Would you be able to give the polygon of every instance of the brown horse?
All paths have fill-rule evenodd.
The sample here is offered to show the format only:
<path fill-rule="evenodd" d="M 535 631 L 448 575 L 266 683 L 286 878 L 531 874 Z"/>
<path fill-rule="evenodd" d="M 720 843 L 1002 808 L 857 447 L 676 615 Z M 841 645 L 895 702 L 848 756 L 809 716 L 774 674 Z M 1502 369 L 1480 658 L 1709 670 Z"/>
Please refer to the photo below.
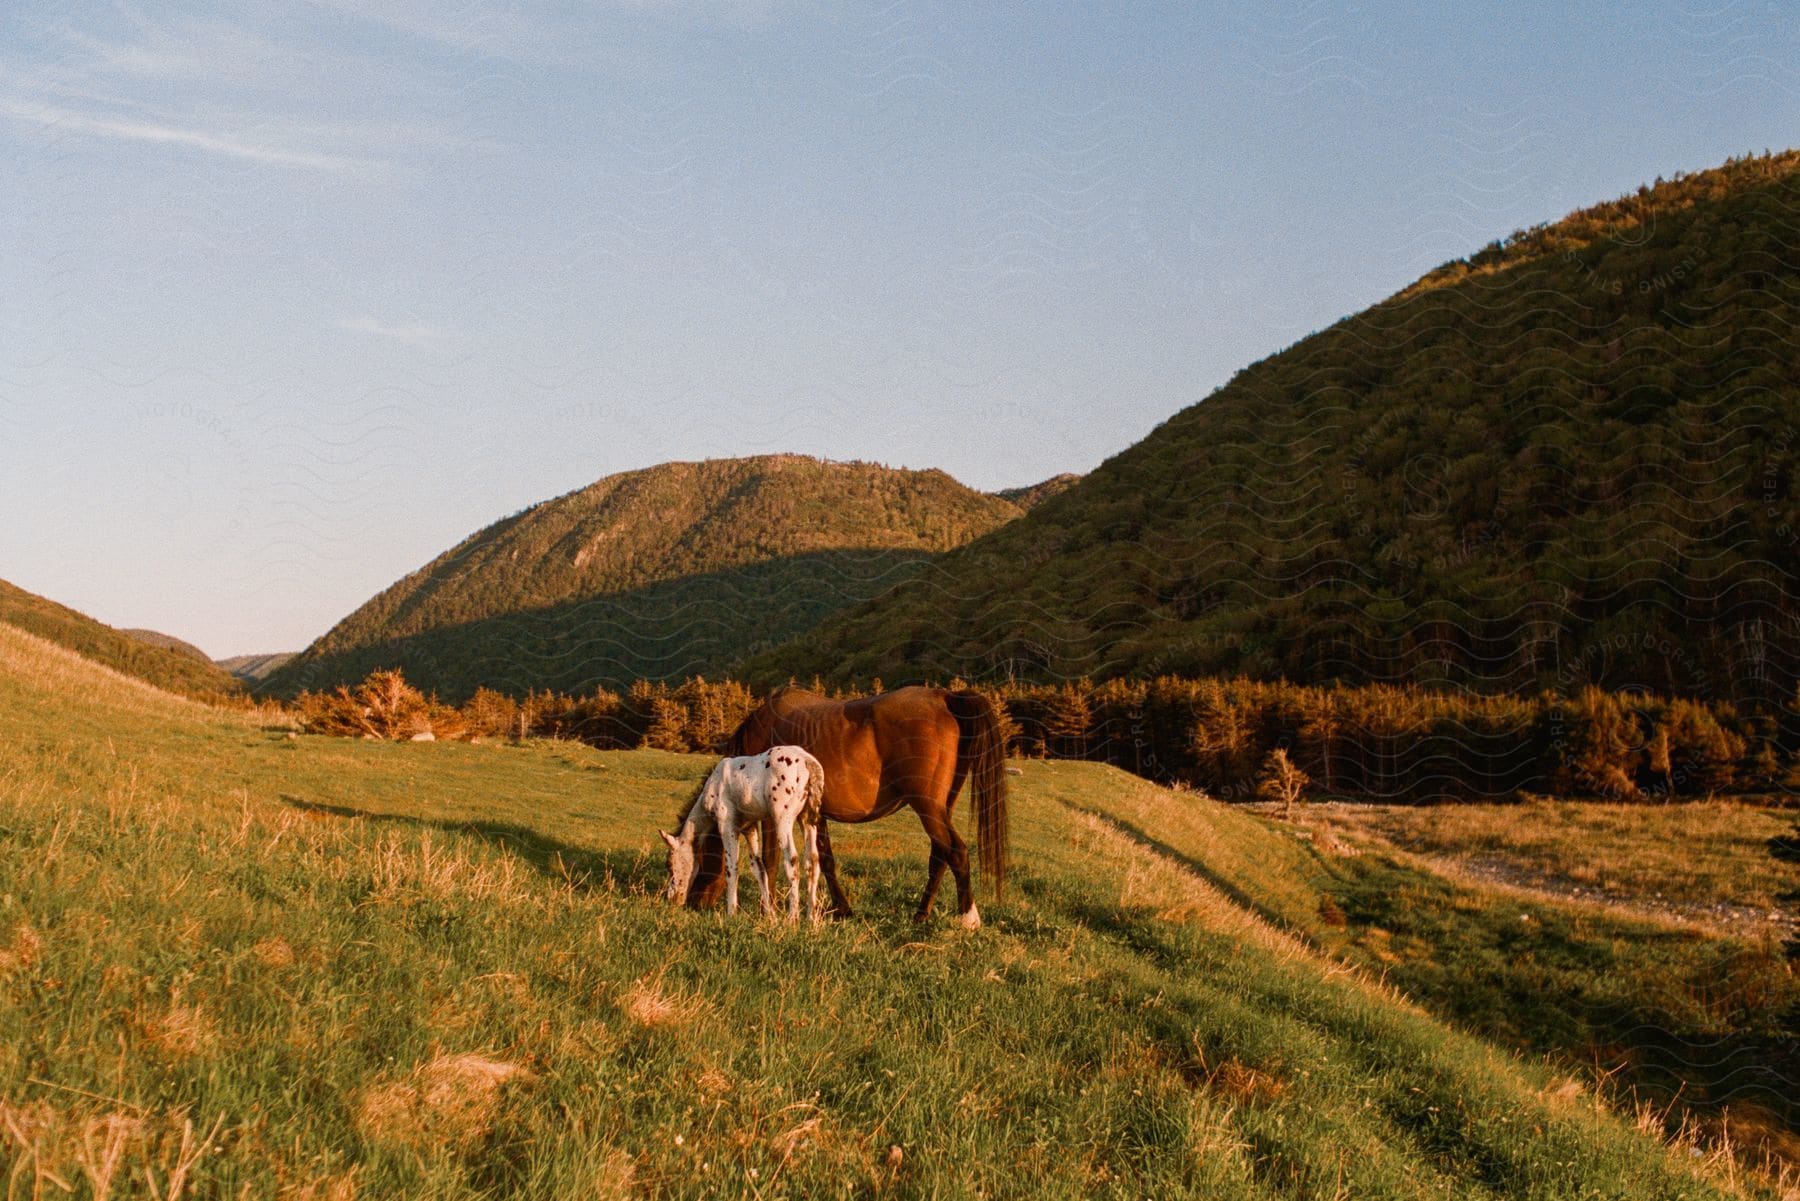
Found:
<path fill-rule="evenodd" d="M 791 686 L 779 690 L 740 724 L 724 750 L 730 756 L 757 754 L 774 745 L 791 744 L 806 748 L 825 768 L 823 816 L 830 821 L 857 823 L 878 820 L 908 805 L 917 813 L 931 844 L 927 883 L 914 918 L 927 918 L 946 867 L 956 879 L 960 920 L 971 929 L 981 924 L 970 883 L 968 847 L 952 823 L 952 808 L 966 776 L 970 778 L 982 870 L 1000 898 L 1008 852 L 1003 732 L 992 702 L 978 693 L 915 686 L 843 702 Z M 687 902 L 696 907 L 712 904 L 724 883 L 719 867 L 723 852 L 716 839 L 704 849 Z M 850 908 L 838 879 L 826 824 L 820 823 L 819 855 L 836 916 L 849 916 Z"/>

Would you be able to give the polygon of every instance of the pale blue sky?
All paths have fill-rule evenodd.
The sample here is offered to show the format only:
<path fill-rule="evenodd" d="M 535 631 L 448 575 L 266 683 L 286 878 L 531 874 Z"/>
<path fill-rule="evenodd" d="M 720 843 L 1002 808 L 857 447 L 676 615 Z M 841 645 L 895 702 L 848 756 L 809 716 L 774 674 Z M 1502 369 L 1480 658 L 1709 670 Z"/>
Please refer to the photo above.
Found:
<path fill-rule="evenodd" d="M 89 5 L 22 1 L 0 12 L 0 575 L 116 624 L 155 626 L 218 654 L 299 648 L 377 590 L 489 521 L 609 473 L 672 459 L 787 451 L 945 469 L 974 487 L 997 488 L 1093 467 L 1252 362 L 1497 236 L 1677 171 L 1800 140 L 1800 13 L 1790 4 L 1141 4 L 1126 18 L 1081 5 L 742 3 L 666 0 L 547 4 L 422 0 Z"/>

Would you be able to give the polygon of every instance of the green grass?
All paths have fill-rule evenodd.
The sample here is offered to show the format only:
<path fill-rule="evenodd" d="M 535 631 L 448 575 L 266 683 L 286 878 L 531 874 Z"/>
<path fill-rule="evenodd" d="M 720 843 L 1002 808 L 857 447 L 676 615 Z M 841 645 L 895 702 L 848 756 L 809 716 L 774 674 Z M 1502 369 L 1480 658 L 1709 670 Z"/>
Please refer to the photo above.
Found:
<path fill-rule="evenodd" d="M 1333 806 L 1321 812 L 1364 842 L 1370 834 L 1409 850 L 1504 865 L 1524 880 L 1554 885 L 1563 882 L 1641 903 L 1701 908 L 1722 903 L 1748 910 L 1772 911 L 1796 887 L 1795 870 L 1769 853 L 1770 841 L 1791 829 L 1794 818 L 1790 811 L 1737 801 L 1701 801 L 1655 805 L 1539 799 L 1520 804 L 1388 805 Z"/>
<path fill-rule="evenodd" d="M 1143 784 L 1100 792 L 1082 802 L 1135 837 L 1188 865 L 1309 944 L 1375 974 L 1464 1029 L 1575 1070 L 1587 1068 L 1663 1111 L 1670 1123 L 1733 1136 L 1756 1160 L 1769 1151 L 1792 1160 L 1800 1149 L 1800 1111 L 1790 1083 L 1800 1076 L 1800 1044 L 1792 1020 L 1800 1008 L 1800 988 L 1772 929 L 1757 939 L 1726 937 L 1683 923 L 1654 920 L 1583 903 L 1569 904 L 1441 875 L 1404 853 L 1340 854 L 1318 848 L 1321 841 L 1342 848 L 1315 824 L 1264 824 L 1258 816 L 1195 801 L 1173 819 L 1163 790 Z M 1714 805 L 1640 818 L 1682 829 L 1718 873 L 1745 811 Z M 1776 865 L 1760 841 L 1739 842 L 1737 875 L 1770 886 Z M 1595 857 L 1650 859 L 1641 836 L 1602 847 Z"/>
<path fill-rule="evenodd" d="M 387 744 L 313 738 L 171 699 L 0 628 L 0 1172 L 16 1195 L 168 1195 L 179 1173 L 187 1196 L 1004 1196 L 1705 1197 L 1731 1195 L 1728 1159 L 1671 1147 L 1587 1095 L 1571 1096 L 1560 1071 L 1514 1058 L 1322 954 L 1252 910 L 1303 911 L 1311 852 L 1255 818 L 1166 793 L 1094 764 L 1027 764 L 1015 783 L 1015 880 L 980 932 L 907 920 L 924 872 L 924 837 L 903 817 L 836 836 L 860 916 L 816 930 L 672 910 L 653 896 L 661 866 L 654 835 L 710 764 L 704 758 L 554 745 Z M 1126 829 L 1158 816 L 1159 851 Z"/>

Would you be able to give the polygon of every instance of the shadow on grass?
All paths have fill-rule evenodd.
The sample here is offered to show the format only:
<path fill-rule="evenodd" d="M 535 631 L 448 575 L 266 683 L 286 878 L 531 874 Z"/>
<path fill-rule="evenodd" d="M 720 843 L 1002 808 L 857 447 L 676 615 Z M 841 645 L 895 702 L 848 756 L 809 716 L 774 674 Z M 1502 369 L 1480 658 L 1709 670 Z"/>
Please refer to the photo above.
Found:
<path fill-rule="evenodd" d="M 1777 861 L 1790 864 L 1800 864 L 1800 823 L 1796 823 L 1789 831 L 1770 837 L 1767 844 L 1770 853 Z M 1800 930 L 1784 944 L 1784 950 L 1790 961 L 1800 961 Z M 1782 894 L 1777 898 L 1778 902 L 1791 909 L 1800 909 L 1800 888 L 1795 888 Z M 1800 1038 L 1800 1012 L 1796 1012 L 1792 1020 L 1796 1034 Z"/>
<path fill-rule="evenodd" d="M 662 888 L 665 867 L 657 857 L 633 851 L 607 851 L 569 845 L 521 825 L 488 821 L 457 821 L 388 813 L 314 801 L 284 793 L 279 799 L 291 807 L 305 812 L 482 837 L 518 857 L 549 878 L 580 889 L 625 892 L 653 892 Z"/>
<path fill-rule="evenodd" d="M 1755 1111 L 1784 1156 L 1800 1151 L 1800 1085 L 1800 997 L 1777 955 L 1755 944 L 1706 940 L 1684 931 L 1582 916 L 1551 906 L 1485 901 L 1447 880 L 1374 856 L 1327 865 L 1315 887 L 1347 917 L 1343 943 L 1327 931 L 1299 928 L 1202 864 L 1129 822 L 1071 804 L 1157 855 L 1185 868 L 1243 908 L 1329 953 L 1350 958 L 1467 1030 L 1530 1054 L 1546 1054 L 1616 1080 L 1665 1106 L 1716 1120 Z M 1161 960 L 1177 954 L 1153 928 L 1101 906 L 1076 912 L 1092 927 Z M 1772 848 L 1777 857 L 1800 856 L 1800 836 Z"/>
<path fill-rule="evenodd" d="M 1611 1079 L 1662 1107 L 1712 1120 L 1752 1121 L 1786 1157 L 1800 1150 L 1800 1041 L 1792 1024 L 1800 996 L 1773 946 L 1711 938 L 1643 922 L 1608 919 L 1551 905 L 1478 896 L 1383 858 L 1366 856 L 1334 867 L 1329 891 L 1346 916 L 1347 954 L 1465 1028 L 1528 1053 L 1547 1054 Z"/>
<path fill-rule="evenodd" d="M 458 821 L 384 812 L 309 800 L 292 794 L 280 794 L 281 802 L 303 812 L 480 837 L 508 851 L 552 880 L 583 890 L 660 896 L 668 879 L 662 855 L 620 850 L 609 851 L 571 845 L 516 824 L 488 821 Z M 852 920 L 862 921 L 891 936 L 920 937 L 920 932 L 944 923 L 945 907 L 939 906 L 939 917 L 923 928 L 912 924 L 909 888 L 916 889 L 920 880 L 901 872 L 887 859 L 839 856 L 839 867 L 853 900 L 860 890 L 878 909 L 872 914 L 858 908 Z M 746 868 L 739 892 L 754 908 L 757 886 Z M 709 907 L 723 912 L 723 903 Z"/>
<path fill-rule="evenodd" d="M 1250 895 L 1200 861 L 1189 856 L 1134 824 L 1102 811 L 1064 801 L 1069 809 L 1095 819 L 1144 848 L 1182 867 L 1228 898 L 1231 902 L 1261 918 L 1277 928 L 1297 935 L 1310 941 L 1307 931 L 1295 928 L 1278 913 L 1259 903 Z"/>

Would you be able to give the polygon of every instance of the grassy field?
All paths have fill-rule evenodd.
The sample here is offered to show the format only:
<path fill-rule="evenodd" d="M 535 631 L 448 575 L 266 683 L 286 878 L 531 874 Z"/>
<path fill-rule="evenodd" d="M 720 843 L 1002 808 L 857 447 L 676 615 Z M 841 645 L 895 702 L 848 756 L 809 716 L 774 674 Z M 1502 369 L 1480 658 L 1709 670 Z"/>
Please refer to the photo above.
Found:
<path fill-rule="evenodd" d="M 1657 805 L 1540 800 L 1524 804 L 1469 804 L 1426 806 L 1333 805 L 1308 808 L 1350 836 L 1369 835 L 1403 848 L 1473 864 L 1508 868 L 1523 882 L 1555 887 L 1566 884 L 1622 900 L 1651 906 L 1703 911 L 1722 906 L 1765 914 L 1780 909 L 1782 895 L 1796 889 L 1795 871 L 1769 853 L 1769 842 L 1794 826 L 1794 812 L 1727 801 Z"/>
<path fill-rule="evenodd" d="M 543 745 L 394 744 L 322 739 L 175 699 L 0 626 L 0 1171 L 11 1196 L 213 1197 L 740 1196 L 1697 1197 L 1777 1195 L 1723 1150 L 1666 1137 L 1661 1114 L 1608 1103 L 1572 1076 L 1561 1052 L 1454 1010 L 1458 987 L 1491 1001 L 1519 982 L 1507 965 L 1542 957 L 1545 981 L 1575 987 L 1596 947 L 1614 947 L 1627 995 L 1651 968 L 1687 970 L 1722 943 L 1677 931 L 1536 911 L 1547 936 L 1477 893 L 1374 856 L 1332 857 L 1285 828 L 1091 764 L 1028 762 L 1014 784 L 1016 878 L 978 933 L 907 919 L 924 871 L 924 838 L 905 817 L 837 836 L 859 917 L 813 931 L 672 910 L 658 901 L 655 835 L 710 764 L 700 757 Z M 1443 962 L 1442 939 L 1473 938 L 1473 961 Z"/>
<path fill-rule="evenodd" d="M 1780 943 L 1788 927 L 1755 921 L 1748 937 L 1736 926 L 1522 890 L 1431 868 L 1434 863 L 1377 839 L 1341 837 L 1359 806 L 1333 806 L 1328 816 L 1308 806 L 1291 826 L 1271 822 L 1287 842 L 1279 848 L 1248 833 L 1261 819 L 1242 810 L 1196 806 L 1172 816 L 1158 789 L 1143 785 L 1110 789 L 1092 807 L 1210 877 L 1246 905 L 1320 949 L 1379 977 L 1464 1029 L 1615 1085 L 1660 1113 L 1671 1127 L 1687 1126 L 1736 1145 L 1749 1162 L 1800 1163 L 1800 1111 L 1793 1082 L 1800 1079 L 1800 985 Z M 1646 815 L 1647 829 L 1595 852 L 1618 856 L 1654 844 L 1657 816 L 1723 855 L 1748 811 L 1713 805 Z M 1738 869 L 1751 888 L 1782 886 L 1763 843 L 1744 842 Z M 1564 828 L 1566 862 L 1579 856 L 1577 837 Z"/>

